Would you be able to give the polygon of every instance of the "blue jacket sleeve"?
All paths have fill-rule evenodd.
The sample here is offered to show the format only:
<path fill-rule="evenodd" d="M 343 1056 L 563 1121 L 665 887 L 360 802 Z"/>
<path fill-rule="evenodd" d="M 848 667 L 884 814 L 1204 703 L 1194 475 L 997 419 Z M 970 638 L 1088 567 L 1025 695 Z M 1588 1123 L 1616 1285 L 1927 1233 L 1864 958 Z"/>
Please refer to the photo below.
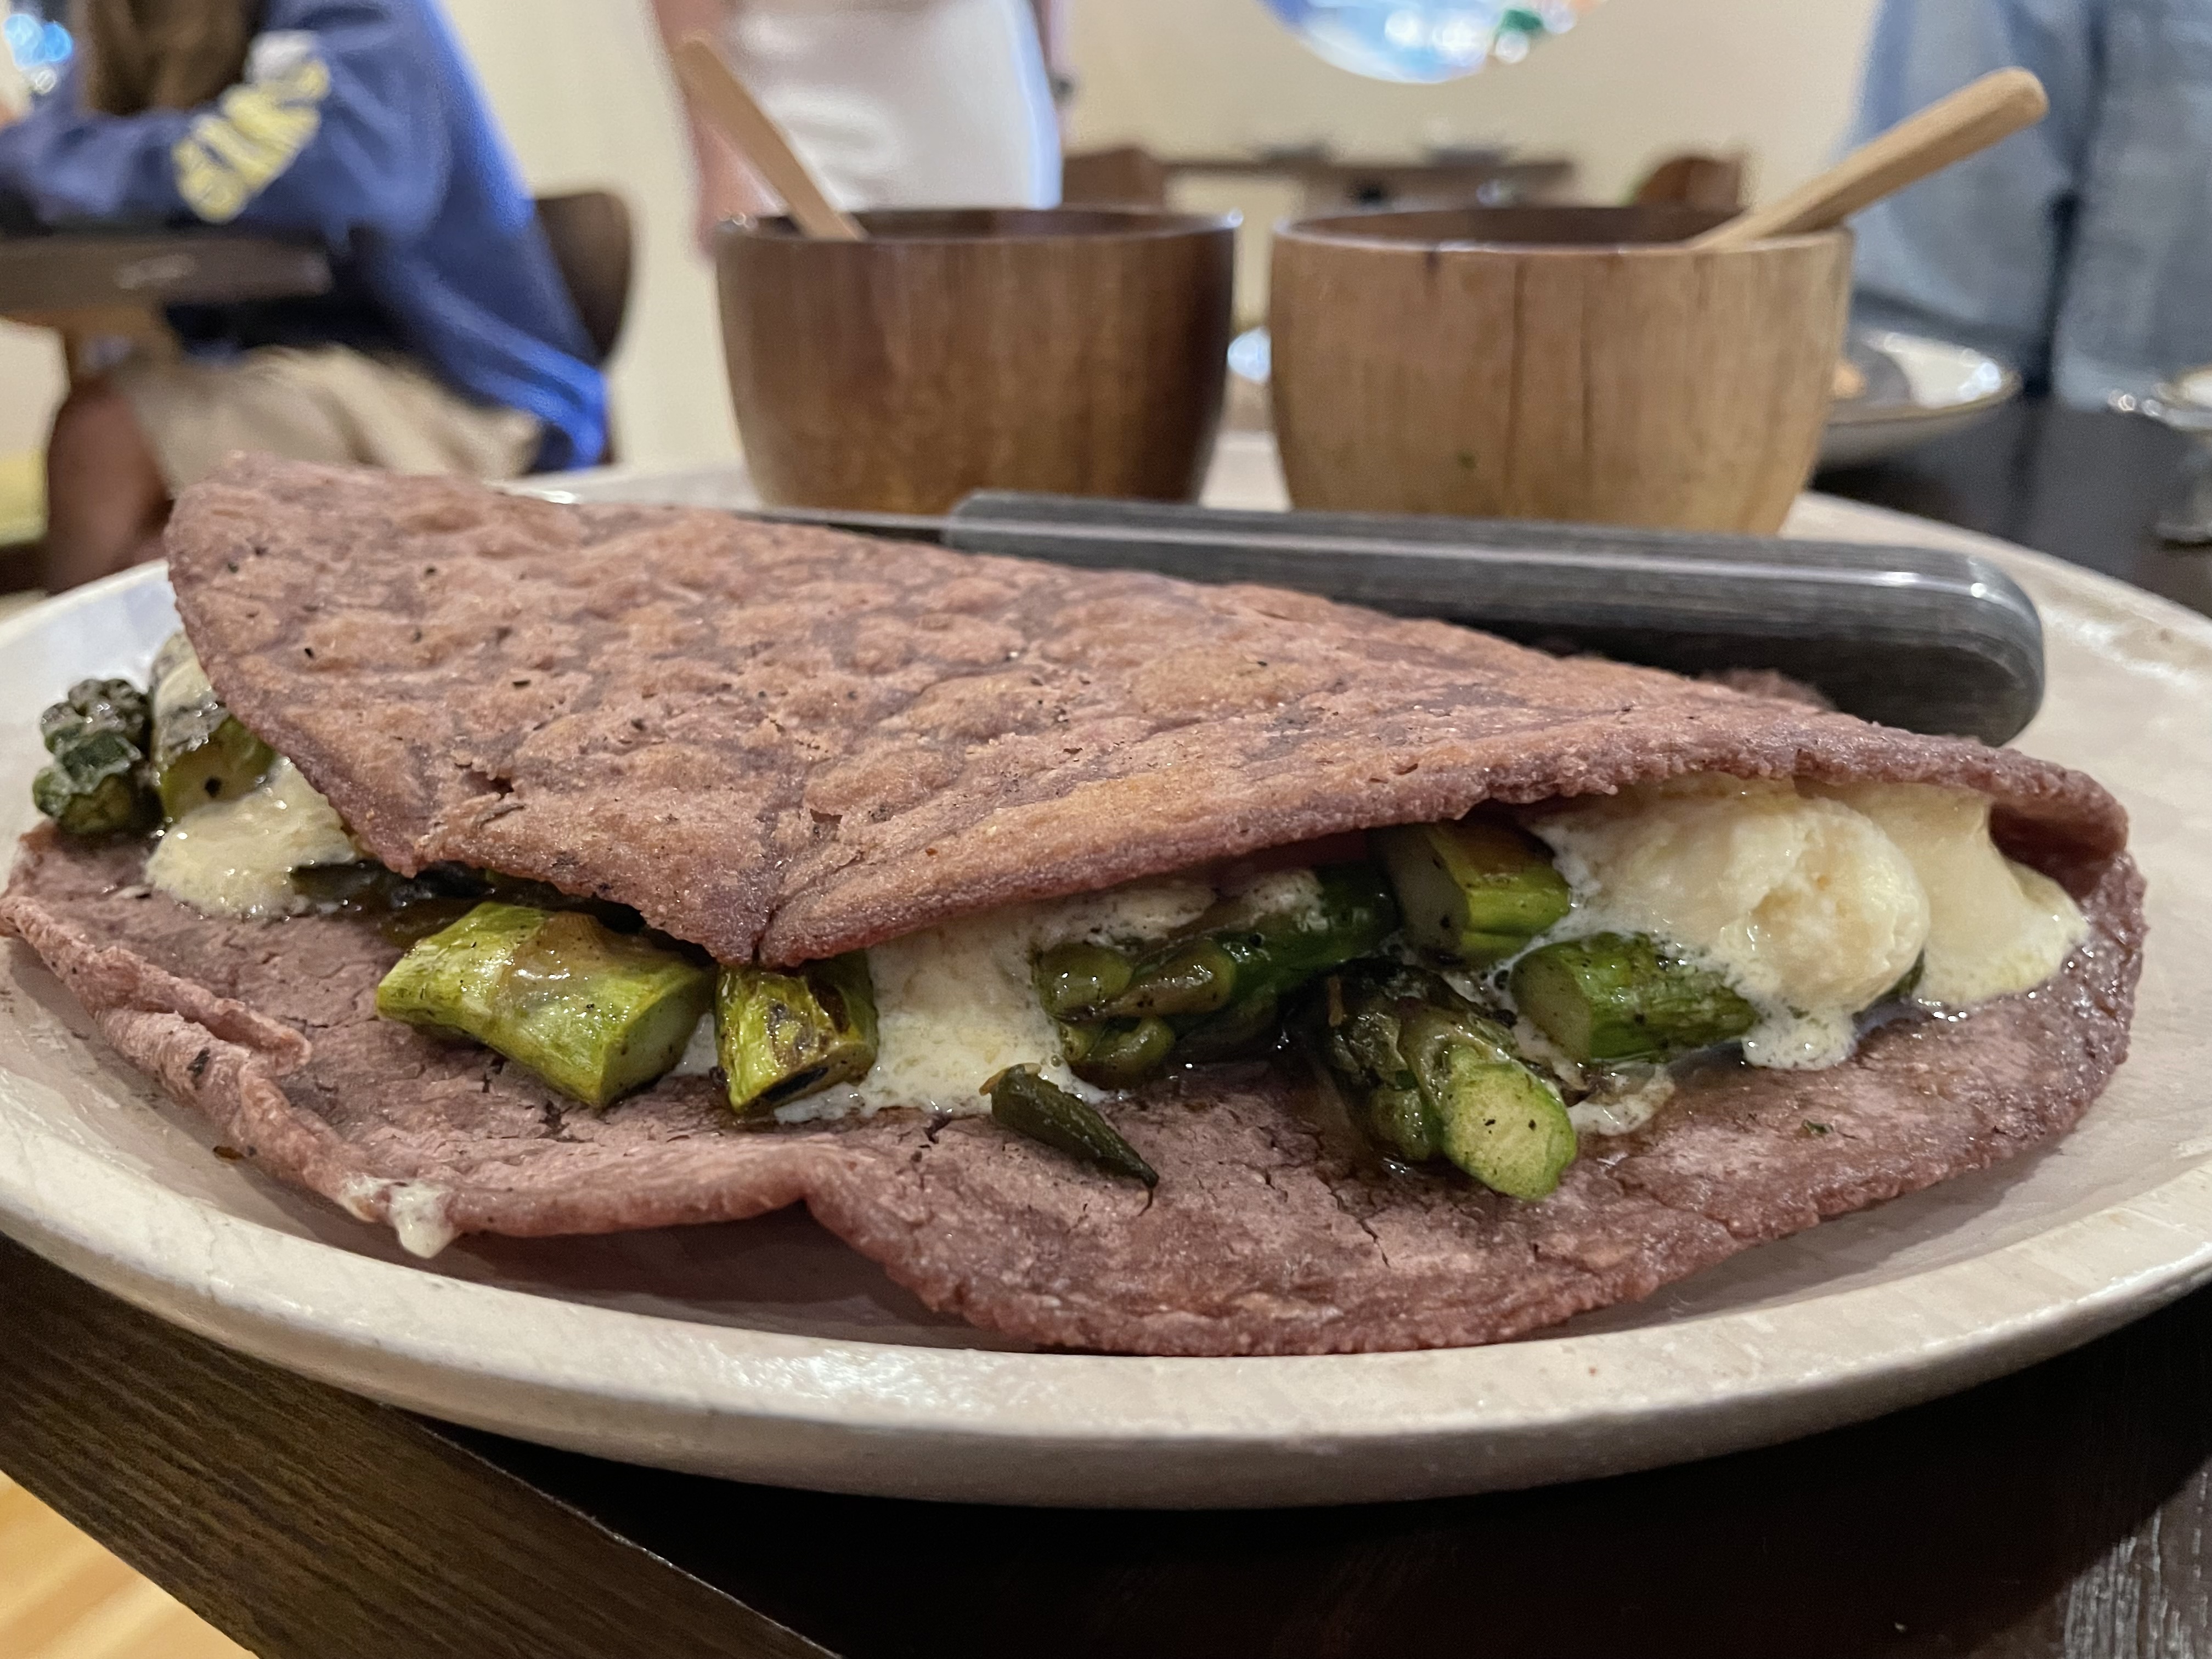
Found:
<path fill-rule="evenodd" d="M 336 246 L 362 228 L 404 240 L 421 234 L 442 198 L 451 158 L 419 14 L 391 0 L 271 0 L 244 81 L 201 108 L 116 117 L 82 110 L 74 74 L 27 118 L 0 131 L 0 179 L 22 192 L 47 219 L 179 218 L 317 234 Z"/>

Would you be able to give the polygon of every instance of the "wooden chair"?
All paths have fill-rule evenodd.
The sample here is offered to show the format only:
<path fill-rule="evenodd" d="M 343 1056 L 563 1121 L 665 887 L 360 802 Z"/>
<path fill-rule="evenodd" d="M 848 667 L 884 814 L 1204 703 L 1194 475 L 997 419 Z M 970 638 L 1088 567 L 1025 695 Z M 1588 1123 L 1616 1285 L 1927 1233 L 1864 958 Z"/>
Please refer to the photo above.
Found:
<path fill-rule="evenodd" d="M 1631 195 L 1634 204 L 1673 204 L 1717 210 L 1740 210 L 1746 205 L 1743 194 L 1749 157 L 1741 151 L 1725 156 L 1688 152 L 1664 159 L 1650 171 Z"/>
<path fill-rule="evenodd" d="M 621 196 L 605 191 L 588 191 L 537 198 L 536 206 L 540 226 L 594 354 L 594 367 L 604 366 L 617 347 L 626 316 L 633 279 L 634 236 L 630 211 Z M 611 464 L 615 459 L 611 435 L 599 464 Z"/>
<path fill-rule="evenodd" d="M 1168 199 L 1169 170 L 1161 161 L 1137 145 L 1067 155 L 1063 161 L 1062 202 L 1069 205 L 1166 207 Z"/>
<path fill-rule="evenodd" d="M 594 366 L 603 365 L 611 357 L 620 336 L 629 305 L 633 273 L 634 237 L 631 214 L 622 197 L 607 191 L 589 191 L 540 198 L 536 204 L 538 218 L 556 265 L 596 354 Z"/>

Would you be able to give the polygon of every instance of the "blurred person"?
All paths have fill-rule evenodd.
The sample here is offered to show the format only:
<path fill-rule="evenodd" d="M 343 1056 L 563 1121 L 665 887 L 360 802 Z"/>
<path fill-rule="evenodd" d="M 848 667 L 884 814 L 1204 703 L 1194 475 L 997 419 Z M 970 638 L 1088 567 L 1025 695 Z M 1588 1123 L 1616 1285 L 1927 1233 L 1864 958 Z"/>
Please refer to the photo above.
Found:
<path fill-rule="evenodd" d="M 671 48 L 694 32 L 713 35 L 749 88 L 789 137 L 835 204 L 848 210 L 907 206 L 1050 206 L 1059 201 L 1060 155 L 1054 95 L 1068 83 L 1048 69 L 1060 48 L 1060 0 L 653 0 L 663 36 Z M 728 140 L 693 117 L 690 123 L 699 184 L 696 231 L 702 248 L 711 252 L 713 228 L 724 218 L 778 212 L 781 208 Z"/>
<path fill-rule="evenodd" d="M 2032 387 L 2076 405 L 2101 406 L 2111 391 L 2143 393 L 2160 378 L 2212 360 L 2212 6 L 2204 0 L 1884 0 L 1868 52 L 1854 142 L 1863 141 L 1990 70 L 2021 64 L 2043 79 L 2052 106 L 2045 122 L 1858 215 L 1855 313 L 1861 322 L 1959 340 L 2014 363 Z"/>
<path fill-rule="evenodd" d="M 491 478 L 598 461 L 605 448 L 605 385 L 518 175 L 457 44 L 432 0 L 78 0 L 76 58 L 57 89 L 0 135 L 0 193 L 17 192 L 45 223 L 196 223 L 316 236 L 330 252 L 335 286 L 319 297 L 170 309 L 174 337 L 75 386 L 56 416 L 49 447 L 45 586 L 56 592 L 155 556 L 171 499 L 235 449 Z"/>

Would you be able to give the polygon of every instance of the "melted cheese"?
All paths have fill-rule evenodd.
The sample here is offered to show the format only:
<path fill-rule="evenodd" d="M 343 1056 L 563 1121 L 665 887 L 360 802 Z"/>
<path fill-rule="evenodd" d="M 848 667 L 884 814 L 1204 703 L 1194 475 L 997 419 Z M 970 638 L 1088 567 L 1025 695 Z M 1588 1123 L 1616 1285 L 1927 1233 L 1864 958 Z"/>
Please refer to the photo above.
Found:
<path fill-rule="evenodd" d="M 2087 930 L 2077 907 L 2054 881 L 2005 859 L 1989 836 L 1990 800 L 1977 792 L 1923 785 L 1818 786 L 1693 775 L 1533 815 L 1529 826 L 1550 845 L 1576 896 L 1576 910 L 1549 939 L 1611 930 L 1650 933 L 1685 947 L 1724 974 L 1763 1016 L 1743 1045 L 1753 1065 L 1811 1068 L 1835 1064 L 1850 1052 L 1855 1018 L 1922 960 L 1917 1000 L 1955 1008 L 2032 988 L 2051 977 Z"/>
<path fill-rule="evenodd" d="M 1100 1099 L 1103 1092 L 1077 1080 L 1060 1060 L 1056 1028 L 1039 1004 L 1031 981 L 1031 958 L 1037 951 L 1074 939 L 1122 945 L 1158 939 L 1194 920 L 1215 901 L 1213 888 L 1199 881 L 1170 879 L 1054 902 L 1004 908 L 892 940 L 867 951 L 878 1013 L 879 1049 L 877 1062 L 860 1083 L 827 1090 L 778 1109 L 777 1116 L 786 1121 L 874 1112 L 887 1106 L 916 1106 L 946 1115 L 978 1115 L 990 1109 L 980 1085 L 1007 1065 L 1034 1063 L 1054 1083 L 1085 1098 Z"/>
<path fill-rule="evenodd" d="M 1577 805 L 1533 820 L 1577 896 L 1576 911 L 1553 937 L 1607 931 L 1649 933 L 1686 948 L 1719 969 L 1763 1014 L 1743 1046 L 1753 1065 L 1808 1068 L 1836 1064 L 1850 1051 L 1855 1015 L 1899 981 L 1918 957 L 1930 932 L 1929 902 L 1911 861 L 1873 821 L 1838 801 L 1803 797 L 1789 781 L 1746 781 L 1706 775 L 1686 777 Z"/>
<path fill-rule="evenodd" d="M 1833 787 L 1820 790 L 1875 822 L 1911 863 L 1929 898 L 1931 917 L 1923 975 L 1915 991 L 1916 1000 L 1942 1006 L 1962 1006 L 2033 988 L 2050 978 L 2087 933 L 2087 922 L 2071 897 L 2052 879 L 2003 857 L 1990 836 L 1990 801 L 1979 793 L 1924 785 L 1882 784 Z"/>
<path fill-rule="evenodd" d="M 1569 1116 L 1578 1133 L 1618 1135 L 1630 1133 L 1645 1125 L 1675 1093 L 1675 1080 L 1662 1067 L 1626 1068 L 1599 1073 L 1590 1091 L 1568 1108 Z"/>
<path fill-rule="evenodd" d="M 145 879 L 155 889 L 206 915 L 250 919 L 271 919 L 298 913 L 309 908 L 290 886 L 288 873 L 297 866 L 348 861 L 358 856 L 337 813 L 287 760 L 278 759 L 258 786 L 234 799 L 199 807 L 169 828 L 148 860 Z"/>
<path fill-rule="evenodd" d="M 362 1176 L 349 1176 L 338 1190 L 338 1202 L 358 1219 L 373 1222 L 378 1218 L 376 1205 L 380 1200 L 385 1206 L 384 1218 L 392 1229 L 404 1250 L 425 1260 L 437 1255 L 458 1237 L 459 1231 L 449 1217 L 447 1189 L 429 1182 L 386 1180 Z"/>

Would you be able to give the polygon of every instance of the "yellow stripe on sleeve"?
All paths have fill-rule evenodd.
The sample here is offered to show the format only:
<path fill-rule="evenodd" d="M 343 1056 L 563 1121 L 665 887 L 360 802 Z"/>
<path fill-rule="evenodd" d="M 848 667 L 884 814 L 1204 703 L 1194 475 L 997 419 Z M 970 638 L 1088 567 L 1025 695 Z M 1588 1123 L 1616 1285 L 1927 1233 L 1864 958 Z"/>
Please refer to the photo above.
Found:
<path fill-rule="evenodd" d="M 220 97 L 216 112 L 199 117 L 172 148 L 172 162 L 179 193 L 191 210 L 206 223 L 227 223 L 293 162 L 320 128 L 319 106 L 330 89 L 329 71 L 320 58 L 310 54 L 277 77 L 233 86 Z"/>

